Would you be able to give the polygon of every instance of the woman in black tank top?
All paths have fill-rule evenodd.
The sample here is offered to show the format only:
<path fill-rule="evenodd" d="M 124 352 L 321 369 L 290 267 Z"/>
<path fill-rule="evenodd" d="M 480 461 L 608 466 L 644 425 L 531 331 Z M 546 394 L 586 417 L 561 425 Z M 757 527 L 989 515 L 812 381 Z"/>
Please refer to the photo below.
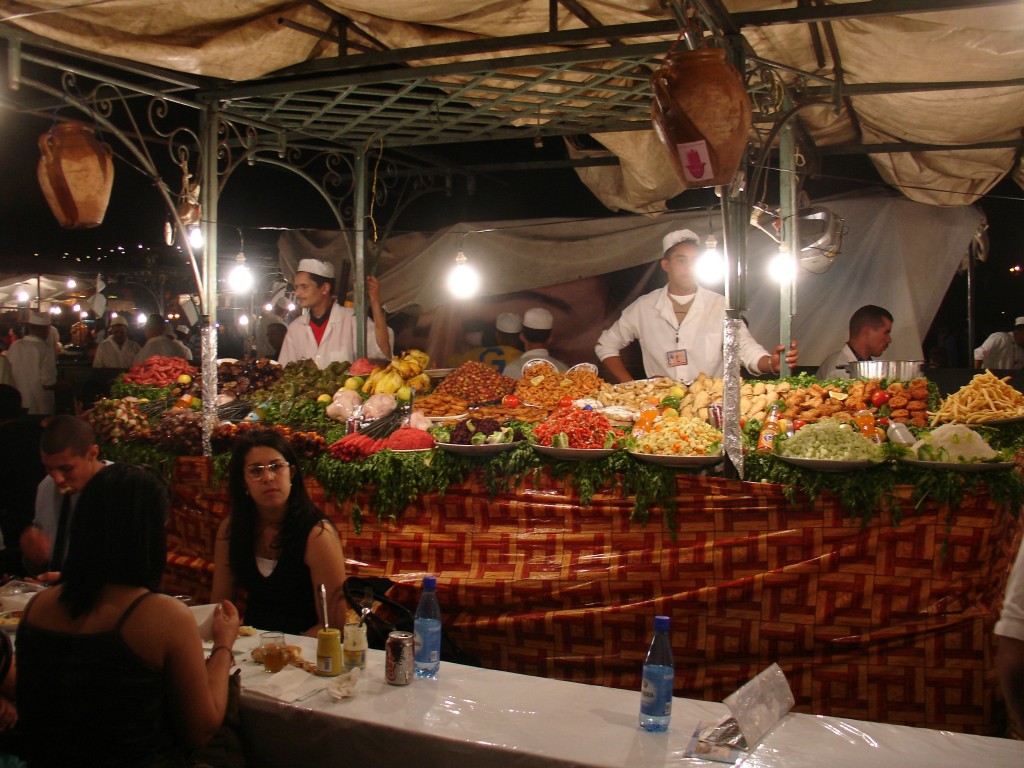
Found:
<path fill-rule="evenodd" d="M 233 604 L 222 604 L 215 612 L 213 636 L 216 647 L 205 664 L 199 632 L 190 611 L 179 600 L 157 593 L 166 557 L 164 526 L 169 505 L 165 485 L 151 469 L 115 463 L 97 473 L 82 492 L 72 524 L 71 547 L 58 585 L 36 596 L 26 609 L 18 632 L 17 695 L 29 766 L 184 766 L 189 753 L 206 742 L 220 726 L 226 708 L 228 677 L 239 620 Z"/>

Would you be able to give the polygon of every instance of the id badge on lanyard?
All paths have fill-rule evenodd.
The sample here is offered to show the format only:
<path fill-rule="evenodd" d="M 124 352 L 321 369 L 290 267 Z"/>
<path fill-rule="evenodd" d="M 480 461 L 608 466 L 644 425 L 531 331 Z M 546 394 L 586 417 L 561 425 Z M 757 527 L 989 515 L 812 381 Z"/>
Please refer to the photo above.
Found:
<path fill-rule="evenodd" d="M 688 359 L 686 348 L 679 348 L 680 338 L 680 329 L 682 324 L 680 322 L 675 331 L 675 343 L 677 348 L 670 350 L 666 352 L 666 364 L 668 368 L 674 368 L 687 365 Z"/>

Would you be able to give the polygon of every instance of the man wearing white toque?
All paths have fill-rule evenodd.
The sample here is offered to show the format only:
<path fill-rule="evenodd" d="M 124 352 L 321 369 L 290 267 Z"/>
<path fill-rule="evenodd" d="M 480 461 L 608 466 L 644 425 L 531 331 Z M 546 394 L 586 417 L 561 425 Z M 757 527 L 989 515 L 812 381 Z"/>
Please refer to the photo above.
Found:
<path fill-rule="evenodd" d="M 6 358 L 10 364 L 16 387 L 22 395 L 22 403 L 29 415 L 53 415 L 55 408 L 53 389 L 57 379 L 56 356 L 50 338 L 51 319 L 49 315 L 32 312 L 28 320 L 26 336 L 12 344 Z"/>
<path fill-rule="evenodd" d="M 545 360 L 553 364 L 558 372 L 564 372 L 568 369 L 564 363 L 551 357 L 547 348 L 551 336 L 553 325 L 553 316 L 549 310 L 542 308 L 531 308 L 524 313 L 520 335 L 520 340 L 524 343 L 525 351 L 518 359 L 506 366 L 504 375 L 517 379 L 522 378 L 524 366 L 533 360 Z"/>
<path fill-rule="evenodd" d="M 313 359 L 321 370 L 334 361 L 354 361 L 356 357 L 356 318 L 353 309 L 339 305 L 335 300 L 335 273 L 333 264 L 317 259 L 301 259 L 298 265 L 294 283 L 296 300 L 305 312 L 290 324 L 278 359 L 282 366 L 294 360 Z M 376 277 L 370 275 L 366 280 L 366 288 L 373 320 L 368 319 L 366 327 L 367 358 L 389 359 L 392 355 L 393 335 L 387 325 L 380 297 L 380 286 Z"/>
<path fill-rule="evenodd" d="M 620 383 L 633 379 L 619 355 L 621 350 L 638 338 L 647 377 L 664 376 L 687 382 L 694 380 L 702 372 L 711 377 L 723 376 L 723 336 L 726 306 L 724 296 L 699 286 L 693 269 L 699 256 L 700 239 L 693 231 L 685 229 L 672 232 L 663 238 L 661 266 L 668 276 L 668 285 L 640 297 L 625 309 L 618 320 L 599 337 L 595 351 L 612 377 Z M 769 353 L 754 340 L 744 324 L 739 325 L 739 356 L 744 367 L 752 374 L 777 374 L 781 366 L 782 344 Z M 786 358 L 791 367 L 798 362 L 797 344 L 794 340 Z"/>

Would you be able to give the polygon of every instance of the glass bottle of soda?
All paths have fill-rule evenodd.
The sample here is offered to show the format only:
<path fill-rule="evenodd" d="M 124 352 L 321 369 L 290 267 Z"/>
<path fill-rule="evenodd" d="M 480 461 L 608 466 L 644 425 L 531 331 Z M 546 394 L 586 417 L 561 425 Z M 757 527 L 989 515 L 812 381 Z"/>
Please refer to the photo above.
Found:
<path fill-rule="evenodd" d="M 777 401 L 771 404 L 765 423 L 760 431 L 755 451 L 768 452 L 774 450 L 774 441 L 776 437 L 781 431 L 781 416 L 784 403 Z"/>

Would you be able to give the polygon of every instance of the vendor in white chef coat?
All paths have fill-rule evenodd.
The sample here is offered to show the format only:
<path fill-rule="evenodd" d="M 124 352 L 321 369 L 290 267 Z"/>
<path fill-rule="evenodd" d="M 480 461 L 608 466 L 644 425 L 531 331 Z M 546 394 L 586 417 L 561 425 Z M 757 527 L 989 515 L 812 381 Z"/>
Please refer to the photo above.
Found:
<path fill-rule="evenodd" d="M 294 282 L 296 300 L 305 312 L 290 324 L 278 359 L 282 366 L 294 360 L 313 359 L 321 370 L 334 361 L 354 361 L 356 357 L 356 318 L 353 309 L 339 305 L 335 300 L 335 272 L 332 264 L 318 259 L 303 259 L 299 262 Z M 369 276 L 365 282 L 373 320 L 367 320 L 367 357 L 388 359 L 392 353 L 393 335 L 387 325 L 380 297 L 380 284 L 374 276 Z"/>
<path fill-rule="evenodd" d="M 611 376 L 620 383 L 633 379 L 620 357 L 620 351 L 633 341 L 639 338 L 645 372 L 648 377 L 663 376 L 686 382 L 694 380 L 702 372 L 711 377 L 723 376 L 723 330 L 726 306 L 724 296 L 701 287 L 697 283 L 693 268 L 699 256 L 700 239 L 693 231 L 686 229 L 670 233 L 663 238 L 661 266 L 668 276 L 668 285 L 639 298 L 625 309 L 618 320 L 599 337 L 595 350 Z M 741 324 L 739 330 L 739 354 L 743 366 L 753 374 L 776 374 L 780 371 L 783 346 L 779 345 L 770 354 L 754 340 L 745 325 Z M 797 344 L 794 340 L 785 358 L 791 367 L 798 362 Z"/>

